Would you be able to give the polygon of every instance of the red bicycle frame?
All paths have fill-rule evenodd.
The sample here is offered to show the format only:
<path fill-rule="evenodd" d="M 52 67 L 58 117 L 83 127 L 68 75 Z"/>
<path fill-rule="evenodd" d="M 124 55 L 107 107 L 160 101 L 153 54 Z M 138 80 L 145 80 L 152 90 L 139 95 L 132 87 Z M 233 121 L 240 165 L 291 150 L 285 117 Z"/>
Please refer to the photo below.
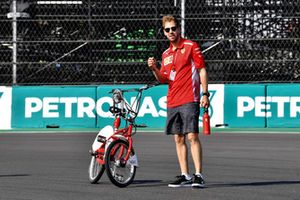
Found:
<path fill-rule="evenodd" d="M 135 124 L 134 120 L 137 116 L 139 109 L 139 104 L 141 99 L 142 93 L 142 91 L 154 86 L 158 84 L 153 84 L 151 85 L 147 85 L 142 87 L 138 89 L 132 89 L 120 91 L 121 90 L 114 90 L 110 93 L 113 93 L 113 103 L 112 110 L 110 110 L 115 116 L 113 127 L 114 131 L 113 135 L 108 138 L 103 138 L 103 143 L 99 149 L 95 152 L 97 156 L 97 160 L 101 165 L 105 165 L 105 161 L 104 157 L 107 144 L 106 145 L 107 141 L 111 142 L 120 139 L 127 141 L 128 141 L 128 149 L 126 153 L 126 155 L 122 160 L 122 162 L 127 162 L 129 158 L 132 151 L 133 145 L 132 135 L 133 127 L 142 127 L 144 126 L 139 126 Z M 138 93 L 136 97 L 136 108 L 134 111 L 132 108 L 126 101 L 123 97 L 122 93 L 124 92 L 128 92 L 130 91 L 137 91 Z M 115 104 L 119 104 L 120 103 L 125 103 L 127 110 L 127 114 L 131 113 L 130 112 L 134 114 L 134 116 L 132 117 L 127 118 L 124 114 L 123 107 L 121 109 L 115 107 Z M 121 160 L 125 148 L 122 144 L 120 151 L 118 155 L 118 160 Z M 121 120 L 122 117 L 126 123 L 125 127 L 121 129 L 118 128 L 120 128 Z M 112 155 L 114 155 L 116 149 L 111 152 Z M 117 91 L 116 93 L 114 92 Z M 114 109 L 116 108 L 117 110 Z"/>
<path fill-rule="evenodd" d="M 126 127 L 122 129 L 119 129 L 120 123 L 120 116 L 117 115 L 115 118 L 114 123 L 114 128 L 115 132 L 114 133 L 110 138 L 113 138 L 111 139 L 115 140 L 119 139 L 118 135 L 121 135 L 125 137 L 129 144 L 128 150 L 126 155 L 124 159 L 124 161 L 128 161 L 131 151 L 133 145 L 132 144 L 132 132 L 133 124 L 131 123 Z M 118 156 L 119 161 L 120 160 L 124 152 L 124 146 L 122 146 L 120 152 Z"/>
<path fill-rule="evenodd" d="M 122 160 L 126 162 L 127 162 L 129 158 L 132 148 L 133 144 L 132 135 L 132 131 L 133 125 L 131 122 L 127 127 L 120 129 L 119 130 L 120 122 L 120 116 L 116 116 L 114 122 L 114 134 L 106 140 L 105 144 L 104 142 L 102 145 L 97 151 L 97 161 L 102 165 L 103 165 L 105 161 L 104 160 L 105 147 L 107 141 L 111 140 L 114 141 L 121 138 L 119 137 L 122 136 L 127 140 L 129 145 L 128 150 L 124 159 Z M 121 149 L 119 153 L 118 157 L 119 161 L 121 159 L 124 152 L 124 146 L 121 146 Z M 114 152 L 111 153 L 114 154 Z"/>

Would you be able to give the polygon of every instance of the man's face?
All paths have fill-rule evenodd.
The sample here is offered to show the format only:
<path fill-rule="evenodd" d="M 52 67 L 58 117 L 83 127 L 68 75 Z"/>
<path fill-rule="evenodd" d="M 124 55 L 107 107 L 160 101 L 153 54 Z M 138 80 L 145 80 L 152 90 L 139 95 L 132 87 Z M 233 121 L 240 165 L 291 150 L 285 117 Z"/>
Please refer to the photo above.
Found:
<path fill-rule="evenodd" d="M 177 41 L 180 35 L 180 29 L 177 27 L 176 26 L 175 22 L 171 21 L 172 22 L 166 22 L 165 25 L 164 30 L 164 34 L 169 40 L 171 42 Z"/>

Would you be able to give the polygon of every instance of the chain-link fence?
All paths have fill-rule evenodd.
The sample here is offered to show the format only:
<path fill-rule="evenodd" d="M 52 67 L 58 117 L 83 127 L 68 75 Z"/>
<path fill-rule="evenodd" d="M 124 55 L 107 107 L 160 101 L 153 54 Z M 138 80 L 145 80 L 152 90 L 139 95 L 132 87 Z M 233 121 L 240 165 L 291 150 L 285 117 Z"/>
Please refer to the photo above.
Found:
<path fill-rule="evenodd" d="M 154 81 L 153 73 L 147 68 L 146 61 L 149 56 L 154 56 L 160 61 L 162 52 L 170 45 L 163 35 L 161 25 L 161 17 L 166 14 L 172 14 L 180 18 L 184 24 L 185 37 L 199 42 L 204 52 L 207 68 L 211 83 L 256 82 L 300 82 L 300 0 L 294 0 L 166 0 L 121 0 L 45 1 L 32 1 L 18 0 L 16 4 L 17 15 L 14 21 L 13 1 L 0 1 L 0 85 L 61 84 L 95 84 L 118 83 L 144 83 Z M 16 39 L 14 42 L 13 31 L 16 30 Z M 12 44 L 17 44 L 15 49 Z"/>

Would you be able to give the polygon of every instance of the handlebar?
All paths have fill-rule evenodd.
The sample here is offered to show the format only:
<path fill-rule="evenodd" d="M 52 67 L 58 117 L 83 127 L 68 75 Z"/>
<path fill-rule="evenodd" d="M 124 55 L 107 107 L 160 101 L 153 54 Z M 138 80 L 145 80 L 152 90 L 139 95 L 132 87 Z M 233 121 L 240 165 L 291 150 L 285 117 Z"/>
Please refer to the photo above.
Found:
<path fill-rule="evenodd" d="M 114 89 L 108 93 L 110 93 L 110 94 L 115 92 L 117 90 L 121 91 L 122 93 L 129 92 L 141 92 L 155 86 L 160 85 L 160 83 L 156 82 L 158 83 L 155 83 L 147 84 L 139 88 L 134 88 L 122 90 L 123 89 Z"/>
<path fill-rule="evenodd" d="M 155 83 L 151 84 L 148 84 L 143 86 L 139 88 L 135 88 L 123 90 L 119 89 L 114 89 L 108 93 L 113 93 L 113 106 L 109 109 L 111 113 L 119 115 L 123 117 L 125 120 L 133 122 L 136 117 L 137 117 L 139 110 L 140 102 L 142 95 L 142 93 L 143 91 L 155 86 L 159 85 L 159 83 Z M 133 102 L 131 106 L 123 97 L 123 93 L 125 93 L 126 92 L 138 92 L 134 104 Z M 119 104 L 120 104 L 119 108 L 115 106 Z M 133 105 L 135 105 L 135 109 L 132 108 Z"/>
<path fill-rule="evenodd" d="M 155 86 L 160 85 L 160 83 L 156 82 L 157 83 L 148 84 L 144 86 L 143 85 L 140 89 L 139 87 L 139 91 L 147 90 L 148 89 Z"/>

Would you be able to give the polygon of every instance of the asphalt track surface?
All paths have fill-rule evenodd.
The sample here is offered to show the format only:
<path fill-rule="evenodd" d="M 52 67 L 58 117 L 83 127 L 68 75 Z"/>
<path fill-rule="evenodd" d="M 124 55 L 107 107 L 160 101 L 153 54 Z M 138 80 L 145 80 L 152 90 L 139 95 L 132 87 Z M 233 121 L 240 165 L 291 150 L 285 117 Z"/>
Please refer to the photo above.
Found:
<path fill-rule="evenodd" d="M 6 133 L 0 133 L 0 200 L 26 200 L 30 199 L 39 200 L 54 200 L 99 199 L 104 200 L 109 199 L 113 200 L 122 199 L 153 199 L 157 200 L 176 199 L 202 199 L 241 200 L 245 199 L 282 200 L 300 200 L 300 134 L 294 134 L 286 133 L 278 134 L 214 133 L 209 136 L 201 136 L 204 153 L 204 173 L 206 181 L 206 187 L 202 189 L 184 188 L 168 188 L 167 185 L 179 172 L 172 136 L 166 136 L 162 133 L 139 133 L 134 136 L 134 145 L 138 158 L 140 167 L 138 168 L 134 183 L 126 188 L 119 188 L 111 184 L 105 173 L 98 184 L 89 184 L 87 171 L 90 158 L 88 151 L 96 133 L 42 133 L 38 134 Z M 193 165 L 190 159 L 190 168 L 193 173 Z"/>

